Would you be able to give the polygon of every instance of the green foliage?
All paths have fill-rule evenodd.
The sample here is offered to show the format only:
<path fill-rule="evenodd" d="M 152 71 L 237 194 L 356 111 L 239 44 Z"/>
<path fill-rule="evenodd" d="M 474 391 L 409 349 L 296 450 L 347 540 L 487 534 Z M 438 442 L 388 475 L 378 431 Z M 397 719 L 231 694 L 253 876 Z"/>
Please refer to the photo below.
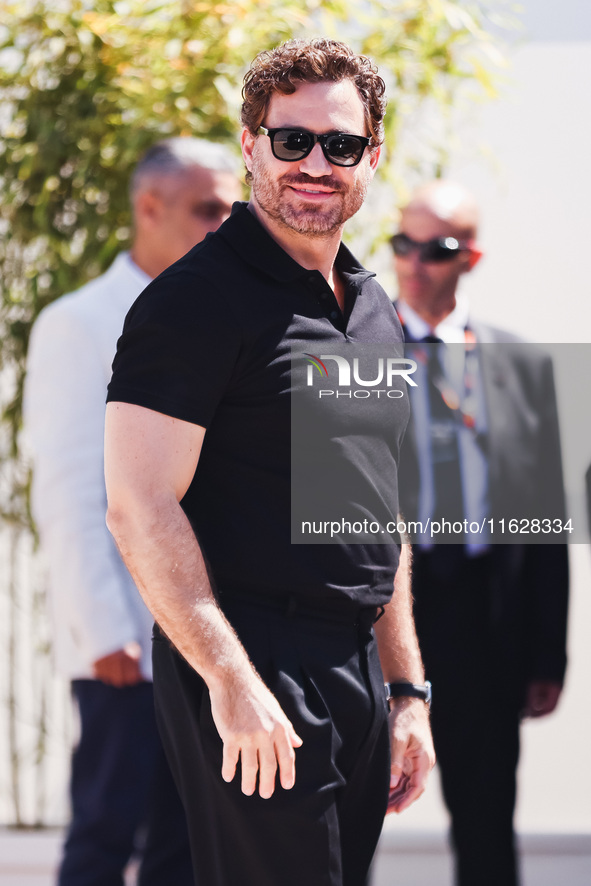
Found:
<path fill-rule="evenodd" d="M 0 358 L 5 394 L 3 400 L 4 458 L 16 456 L 27 339 L 33 320 L 45 304 L 102 272 L 121 248 L 128 245 L 131 233 L 127 189 L 129 174 L 139 154 L 156 139 L 171 134 L 194 134 L 237 144 L 241 79 L 255 53 L 290 37 L 323 34 L 344 39 L 374 58 L 390 85 L 385 174 L 398 182 L 413 159 L 397 155 L 396 147 L 405 123 L 425 100 L 439 112 L 451 105 L 456 88 L 466 80 L 478 84 L 482 95 L 491 93 L 494 45 L 486 30 L 486 10 L 490 4 L 435 0 L 243 0 L 232 2 L 173 0 L 55 0 L 51 2 L 0 2 L 0 335 Z M 5 515 L 15 518 L 23 508 L 20 487 L 2 504 Z M 429 160 L 431 172 L 441 164 L 442 152 L 438 148 Z"/>
<path fill-rule="evenodd" d="M 18 824 L 44 821 L 42 757 L 47 738 L 48 685 L 36 680 L 34 721 L 20 702 L 23 660 L 30 663 L 26 673 L 48 675 L 44 622 L 21 561 L 30 561 L 27 466 L 19 456 L 18 447 L 27 342 L 32 323 L 43 306 L 102 272 L 120 249 L 130 245 L 131 223 L 127 192 L 129 175 L 142 150 L 166 135 L 194 134 L 237 145 L 241 78 L 255 54 L 293 36 L 325 35 L 342 39 L 374 58 L 388 83 L 390 96 L 381 173 L 400 196 L 412 175 L 433 175 L 445 164 L 445 116 L 467 85 L 475 98 L 493 95 L 495 70 L 502 61 L 487 30 L 489 18 L 503 11 L 506 0 L 192 0 L 19 0 L 0 4 L 0 516 L 12 526 L 3 536 L 10 552 L 0 599 L 8 613 L 8 733 L 12 818 Z M 31 816 L 23 807 L 25 765 L 30 757 L 30 726 L 40 752 L 33 780 L 37 786 L 38 808 Z M 368 244 L 380 236 L 380 217 L 372 205 L 364 236 Z M 24 612 L 32 613 L 24 628 L 18 628 Z"/>

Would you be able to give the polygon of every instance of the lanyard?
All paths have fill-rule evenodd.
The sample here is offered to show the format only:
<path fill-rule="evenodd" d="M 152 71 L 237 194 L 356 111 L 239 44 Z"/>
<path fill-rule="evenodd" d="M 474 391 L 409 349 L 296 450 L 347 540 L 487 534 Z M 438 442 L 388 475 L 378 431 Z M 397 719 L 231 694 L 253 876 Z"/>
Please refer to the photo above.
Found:
<path fill-rule="evenodd" d="M 477 393 L 479 372 L 476 337 L 470 328 L 465 328 L 464 333 L 465 344 L 464 349 L 463 390 L 460 394 L 444 374 L 438 354 L 436 359 L 430 359 L 426 349 L 422 347 L 420 342 L 412 345 L 412 352 L 416 359 L 428 368 L 430 381 L 439 393 L 445 405 L 449 409 L 454 420 L 472 432 L 479 446 L 484 447 L 484 435 L 476 430 L 476 418 L 478 406 L 478 400 Z M 432 348 L 444 343 L 440 340 L 430 343 Z"/>

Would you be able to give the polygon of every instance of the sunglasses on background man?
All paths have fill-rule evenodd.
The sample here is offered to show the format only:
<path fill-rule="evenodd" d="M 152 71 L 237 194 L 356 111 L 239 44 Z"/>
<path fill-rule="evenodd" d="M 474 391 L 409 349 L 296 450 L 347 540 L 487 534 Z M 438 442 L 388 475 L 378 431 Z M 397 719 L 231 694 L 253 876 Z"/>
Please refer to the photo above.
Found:
<path fill-rule="evenodd" d="M 419 260 L 426 263 L 443 263 L 452 261 L 460 252 L 473 252 L 473 241 L 459 240 L 453 237 L 442 237 L 420 242 L 412 239 L 404 233 L 397 233 L 389 240 L 395 255 L 399 257 L 408 257 L 414 252 L 418 252 Z"/>

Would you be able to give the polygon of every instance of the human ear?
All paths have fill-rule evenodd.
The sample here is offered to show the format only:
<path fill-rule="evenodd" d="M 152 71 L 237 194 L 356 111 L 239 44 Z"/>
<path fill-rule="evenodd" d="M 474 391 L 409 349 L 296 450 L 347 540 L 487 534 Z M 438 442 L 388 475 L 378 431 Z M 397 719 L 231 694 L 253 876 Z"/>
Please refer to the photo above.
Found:
<path fill-rule="evenodd" d="M 371 149 L 370 154 L 370 166 L 373 172 L 376 170 L 381 152 L 381 144 L 376 147 Z"/>
<path fill-rule="evenodd" d="M 467 270 L 472 270 L 478 263 L 483 256 L 483 251 L 479 249 L 474 245 L 470 245 L 468 256 L 468 266 Z"/>
<path fill-rule="evenodd" d="M 153 191 L 147 190 L 139 193 L 136 197 L 134 203 L 134 214 L 136 223 L 153 226 L 158 222 L 162 205 L 162 201 L 159 195 Z"/>
<path fill-rule="evenodd" d="M 246 128 L 242 130 L 241 141 L 241 146 L 243 158 L 248 171 L 250 172 L 252 167 L 252 156 L 256 139 L 256 136 Z"/>

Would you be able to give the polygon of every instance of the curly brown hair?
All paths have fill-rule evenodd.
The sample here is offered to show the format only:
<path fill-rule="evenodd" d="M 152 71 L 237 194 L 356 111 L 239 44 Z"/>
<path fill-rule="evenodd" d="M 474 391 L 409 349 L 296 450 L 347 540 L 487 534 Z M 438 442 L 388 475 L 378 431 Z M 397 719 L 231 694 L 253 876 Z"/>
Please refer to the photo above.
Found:
<path fill-rule="evenodd" d="M 293 94 L 300 83 L 350 80 L 354 82 L 364 106 L 366 123 L 372 147 L 380 145 L 384 140 L 385 85 L 375 66 L 369 58 L 355 54 L 351 48 L 344 43 L 324 38 L 316 38 L 308 40 L 296 39 L 288 41 L 274 49 L 261 52 L 254 60 L 244 78 L 241 122 L 252 134 L 256 134 L 266 115 L 271 97 L 274 93 Z"/>

